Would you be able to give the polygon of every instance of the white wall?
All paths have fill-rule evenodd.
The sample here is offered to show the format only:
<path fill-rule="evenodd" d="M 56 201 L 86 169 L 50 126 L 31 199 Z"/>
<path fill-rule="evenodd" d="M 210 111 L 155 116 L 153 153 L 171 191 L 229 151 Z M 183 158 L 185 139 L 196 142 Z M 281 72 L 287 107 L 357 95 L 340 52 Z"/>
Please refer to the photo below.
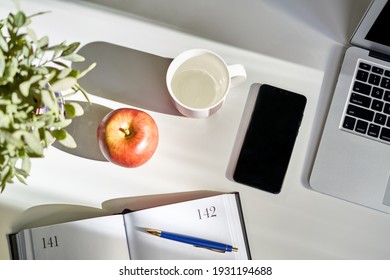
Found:
<path fill-rule="evenodd" d="M 122 11 L 128 12 L 171 27 L 189 33 L 267 55 L 317 68 L 323 69 L 327 63 L 325 54 L 333 44 L 347 44 L 350 36 L 371 0 L 195 0 L 77 0 L 101 4 Z"/>

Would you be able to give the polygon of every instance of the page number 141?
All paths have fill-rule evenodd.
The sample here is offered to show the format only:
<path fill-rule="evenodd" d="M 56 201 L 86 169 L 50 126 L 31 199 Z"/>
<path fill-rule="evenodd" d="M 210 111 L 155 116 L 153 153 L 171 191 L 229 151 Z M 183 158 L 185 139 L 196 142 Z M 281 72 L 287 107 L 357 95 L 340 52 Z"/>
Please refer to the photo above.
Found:
<path fill-rule="evenodd" d="M 42 238 L 43 245 L 43 249 L 51 248 L 56 247 L 58 247 L 59 246 L 57 236 L 53 236 L 53 237 L 46 238 Z"/>

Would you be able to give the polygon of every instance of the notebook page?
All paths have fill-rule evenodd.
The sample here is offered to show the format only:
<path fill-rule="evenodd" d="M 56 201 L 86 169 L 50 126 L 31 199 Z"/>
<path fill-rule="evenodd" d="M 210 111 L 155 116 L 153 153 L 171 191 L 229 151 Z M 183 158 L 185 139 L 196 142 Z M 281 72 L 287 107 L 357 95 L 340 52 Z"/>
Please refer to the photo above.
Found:
<path fill-rule="evenodd" d="M 109 216 L 82 220 L 60 224 L 30 229 L 23 231 L 25 235 L 30 234 L 33 245 L 33 253 L 36 259 L 67 260 L 65 259 L 78 260 L 83 259 L 90 260 L 101 259 L 105 260 L 114 259 L 129 259 L 129 255 L 128 250 L 126 234 L 122 215 Z"/>
<path fill-rule="evenodd" d="M 231 259 L 246 258 L 246 250 L 240 222 L 239 215 L 232 215 L 232 209 L 227 209 L 231 207 L 236 208 L 235 198 L 235 194 L 223 194 L 221 195 L 174 204 L 148 209 L 136 212 L 129 213 L 124 216 L 130 251 L 131 259 Z M 228 244 L 238 248 L 238 252 L 233 252 L 219 253 L 205 249 L 155 236 L 145 232 L 145 229 L 156 229 L 205 239 Z M 226 203 L 226 200 L 234 200 L 234 203 Z"/>

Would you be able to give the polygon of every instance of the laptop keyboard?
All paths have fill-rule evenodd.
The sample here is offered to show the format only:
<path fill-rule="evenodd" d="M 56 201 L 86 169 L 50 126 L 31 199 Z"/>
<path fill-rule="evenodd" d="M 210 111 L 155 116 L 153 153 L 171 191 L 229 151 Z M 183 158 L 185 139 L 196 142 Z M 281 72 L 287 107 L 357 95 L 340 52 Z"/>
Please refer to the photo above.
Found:
<path fill-rule="evenodd" d="M 359 60 L 357 64 L 353 81 L 341 123 L 341 129 L 385 143 L 390 144 L 390 68 L 363 60 Z"/>

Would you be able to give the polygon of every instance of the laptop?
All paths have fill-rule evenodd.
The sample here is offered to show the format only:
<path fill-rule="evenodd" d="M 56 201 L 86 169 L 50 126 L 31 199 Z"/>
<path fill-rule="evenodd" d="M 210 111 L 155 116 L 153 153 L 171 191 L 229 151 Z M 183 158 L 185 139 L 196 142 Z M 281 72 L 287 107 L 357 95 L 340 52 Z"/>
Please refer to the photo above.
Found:
<path fill-rule="evenodd" d="M 334 93 L 309 180 L 312 189 L 328 195 L 384 212 L 390 213 L 390 31 L 390 0 L 373 0 L 351 39 L 351 45 L 346 51 Z"/>

